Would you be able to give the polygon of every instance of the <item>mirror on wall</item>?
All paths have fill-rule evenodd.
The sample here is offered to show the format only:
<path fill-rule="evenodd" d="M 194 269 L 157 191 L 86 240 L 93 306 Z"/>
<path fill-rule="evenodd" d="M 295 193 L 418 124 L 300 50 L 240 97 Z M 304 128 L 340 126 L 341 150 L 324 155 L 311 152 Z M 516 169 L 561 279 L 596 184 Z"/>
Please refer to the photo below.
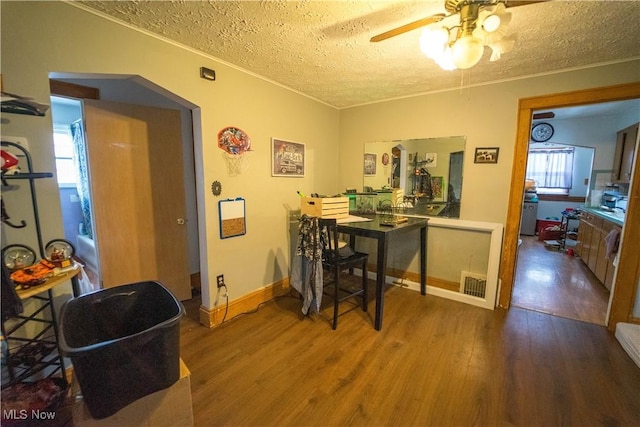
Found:
<path fill-rule="evenodd" d="M 456 218 L 460 215 L 463 163 L 466 137 L 461 136 L 387 141 L 365 143 L 364 151 L 363 182 L 362 193 L 391 194 L 390 199 L 407 214 Z"/>

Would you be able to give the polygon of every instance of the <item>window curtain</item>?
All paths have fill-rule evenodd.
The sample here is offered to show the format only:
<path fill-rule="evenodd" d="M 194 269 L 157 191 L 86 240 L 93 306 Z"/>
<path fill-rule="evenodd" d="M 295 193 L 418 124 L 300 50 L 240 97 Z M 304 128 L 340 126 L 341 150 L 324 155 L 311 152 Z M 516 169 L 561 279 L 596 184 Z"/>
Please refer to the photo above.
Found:
<path fill-rule="evenodd" d="M 534 149 L 529 151 L 527 167 L 527 178 L 535 180 L 537 187 L 544 188 L 549 188 L 570 189 L 572 184 L 574 149 Z"/>
<path fill-rule="evenodd" d="M 88 165 L 82 120 L 79 120 L 71 124 L 71 132 L 73 140 L 74 150 L 74 160 L 77 171 L 77 175 L 78 179 L 76 185 L 82 211 L 84 232 L 89 238 L 93 239 L 92 219 L 91 209 L 90 190 L 88 178 Z"/>

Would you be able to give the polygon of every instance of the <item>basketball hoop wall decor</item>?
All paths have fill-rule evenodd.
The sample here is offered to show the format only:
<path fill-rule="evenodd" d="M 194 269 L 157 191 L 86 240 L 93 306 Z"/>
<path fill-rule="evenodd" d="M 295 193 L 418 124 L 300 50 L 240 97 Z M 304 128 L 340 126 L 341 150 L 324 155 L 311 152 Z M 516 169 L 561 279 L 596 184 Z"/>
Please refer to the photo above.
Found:
<path fill-rule="evenodd" d="M 238 176 L 246 166 L 246 153 L 250 151 L 251 143 L 247 134 L 239 128 L 233 127 L 225 127 L 218 134 L 218 147 L 223 151 L 222 156 L 227 166 L 227 171 L 229 176 Z"/>

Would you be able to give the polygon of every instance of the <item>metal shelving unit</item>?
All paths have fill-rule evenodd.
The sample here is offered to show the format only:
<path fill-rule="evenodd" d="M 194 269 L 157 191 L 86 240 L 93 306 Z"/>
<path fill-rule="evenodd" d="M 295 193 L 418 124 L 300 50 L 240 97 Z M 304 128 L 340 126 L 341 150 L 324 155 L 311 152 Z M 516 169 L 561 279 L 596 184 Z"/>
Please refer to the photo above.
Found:
<path fill-rule="evenodd" d="M 36 295 L 29 297 L 41 302 L 40 306 L 27 315 L 21 315 L 17 317 L 17 322 L 7 329 L 6 322 L 2 322 L 2 333 L 7 343 L 5 358 L 6 362 L 6 371 L 8 375 L 9 382 L 3 381 L 2 388 L 25 380 L 43 371 L 46 377 L 58 375 L 66 380 L 64 360 L 58 350 L 58 326 L 56 320 L 56 315 L 53 305 L 53 297 L 51 289 L 48 289 L 45 295 Z M 33 322 L 39 323 L 42 328 L 29 339 L 19 335 L 19 331 L 23 330 Z"/>
<path fill-rule="evenodd" d="M 30 312 L 2 321 L 2 335 L 6 344 L 3 348 L 3 359 L 6 365 L 2 367 L 2 389 L 35 376 L 51 377 L 59 375 L 66 383 L 65 362 L 58 349 L 58 329 L 57 318 L 54 307 L 52 288 L 71 279 L 74 286 L 74 294 L 77 287 L 77 270 L 48 279 L 44 284 L 15 292 L 22 301 L 38 301 L 28 305 Z M 45 250 L 42 236 L 35 184 L 36 179 L 53 178 L 53 173 L 44 173 L 34 172 L 30 154 L 21 146 L 12 142 L 2 141 L 1 146 L 22 151 L 26 162 L 27 170 L 13 175 L 2 175 L 2 186 L 9 186 L 8 181 L 28 181 L 34 219 L 34 227 L 38 243 L 38 250 L 41 258 L 45 258 Z M 9 381 L 4 381 L 6 376 Z"/>

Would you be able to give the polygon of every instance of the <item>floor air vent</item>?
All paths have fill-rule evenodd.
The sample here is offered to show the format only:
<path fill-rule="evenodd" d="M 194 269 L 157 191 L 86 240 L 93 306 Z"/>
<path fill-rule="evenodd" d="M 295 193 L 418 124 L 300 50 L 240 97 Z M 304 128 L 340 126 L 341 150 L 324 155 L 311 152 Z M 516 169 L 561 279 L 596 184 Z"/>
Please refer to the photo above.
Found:
<path fill-rule="evenodd" d="M 460 292 L 469 295 L 481 298 L 485 298 L 487 281 L 486 276 L 481 274 L 464 271 L 462 271 L 460 285 Z"/>

